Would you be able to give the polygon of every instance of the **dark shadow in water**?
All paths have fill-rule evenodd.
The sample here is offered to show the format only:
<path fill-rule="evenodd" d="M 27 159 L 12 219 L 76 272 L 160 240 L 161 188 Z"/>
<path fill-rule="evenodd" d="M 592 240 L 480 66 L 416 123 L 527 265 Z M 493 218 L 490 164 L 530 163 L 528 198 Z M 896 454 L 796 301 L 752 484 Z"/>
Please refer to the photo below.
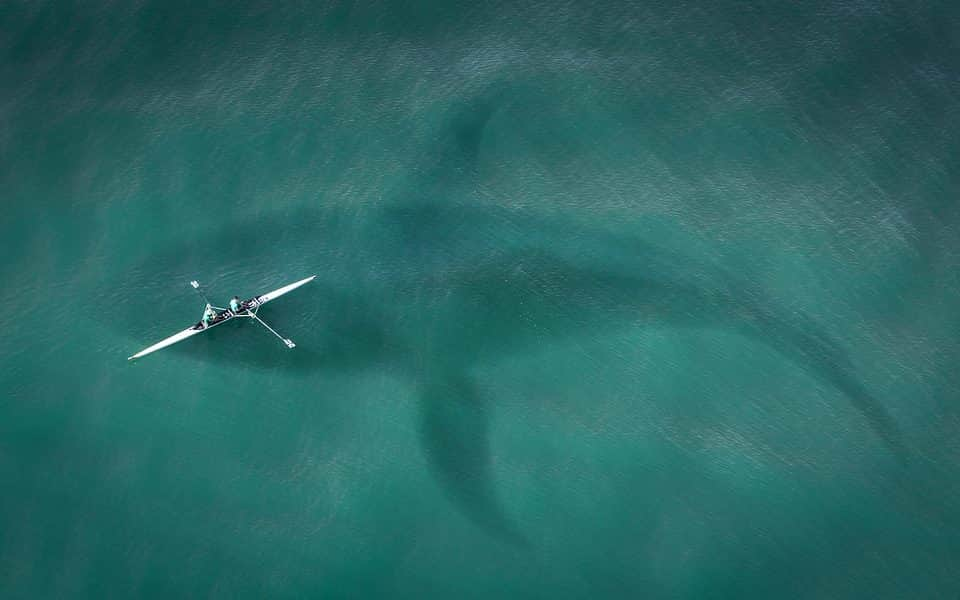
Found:
<path fill-rule="evenodd" d="M 908 451 L 898 426 L 882 404 L 859 379 L 851 360 L 840 344 L 808 315 L 779 308 L 756 287 L 719 268 L 668 252 L 637 240 L 623 239 L 611 234 L 604 240 L 612 252 L 631 257 L 632 268 L 612 271 L 580 264 L 543 248 L 528 247 L 500 254 L 495 259 L 476 261 L 457 278 L 445 277 L 440 285 L 448 290 L 460 288 L 464 305 L 473 305 L 472 317 L 454 331 L 471 334 L 458 337 L 457 343 L 482 331 L 483 349 L 509 350 L 490 339 L 493 335 L 511 345 L 533 332 L 539 342 L 548 331 L 552 336 L 581 334 L 598 326 L 598 321 L 634 322 L 673 327 L 715 328 L 736 332 L 773 349 L 817 379 L 841 392 L 898 460 L 905 461 Z M 498 221 L 501 227 L 537 232 L 561 241 L 583 233 L 557 223 L 501 211 L 460 207 L 409 206 L 391 210 L 391 216 L 415 229 L 419 223 L 437 232 L 455 231 L 462 241 L 464 222 L 478 229 Z M 532 308 L 551 304 L 552 323 L 537 323 Z M 489 320 L 474 318 L 489 312 Z"/>
<path fill-rule="evenodd" d="M 303 373 L 389 369 L 405 375 L 420 390 L 421 441 L 435 479 L 464 515 L 493 536 L 520 545 L 524 539 L 496 498 L 489 443 L 489 409 L 468 374 L 472 365 L 563 338 L 643 323 L 656 326 L 718 328 L 739 332 L 769 346 L 843 394 L 894 454 L 903 457 L 907 451 L 894 421 L 858 379 L 841 347 L 807 317 L 779 309 L 755 289 L 713 266 L 670 253 L 639 241 L 517 212 L 450 205 L 476 169 L 485 130 L 502 103 L 504 86 L 492 86 L 450 116 L 441 142 L 421 173 L 426 177 L 400 190 L 401 205 L 369 213 L 316 209 L 259 218 L 173 245 L 131 271 L 117 287 L 165 296 L 155 279 L 155 273 L 182 273 L 185 281 L 211 273 L 271 273 L 286 255 L 314 261 L 320 276 L 312 285 L 264 308 L 263 317 L 299 344 L 295 351 L 258 344 L 225 344 L 220 342 L 251 332 L 232 330 L 232 323 L 167 350 L 225 365 Z M 143 306 L 117 306 L 107 323 L 127 335 L 144 329 Z M 429 345 L 422 340 L 425 334 L 404 321 L 414 312 L 431 319 L 431 298 L 443 299 Z M 618 258 L 619 267 L 576 257 L 570 250 L 572 239 Z M 392 298 L 395 305 L 372 306 L 368 298 Z"/>
<path fill-rule="evenodd" d="M 231 331 L 232 323 L 165 351 L 178 352 L 201 360 L 258 369 L 345 373 L 368 369 L 388 369 L 405 374 L 420 392 L 422 444 L 436 481 L 467 517 L 493 535 L 519 545 L 524 539 L 496 499 L 489 447 L 489 410 L 468 374 L 471 366 L 555 341 L 643 323 L 655 326 L 721 328 L 743 334 L 771 347 L 815 377 L 842 392 L 891 451 L 901 458 L 908 452 L 894 421 L 856 376 L 850 360 L 837 343 L 808 317 L 777 309 L 747 285 L 708 267 L 641 243 L 603 235 L 600 243 L 631 257 L 632 270 L 580 263 L 558 255 L 548 247 L 518 244 L 514 250 L 459 254 L 457 244 L 475 242 L 465 230 L 535 228 L 540 235 L 561 242 L 571 233 L 561 224 L 491 210 L 420 207 L 386 211 L 362 227 L 347 227 L 313 214 L 291 227 L 287 216 L 279 219 L 260 218 L 250 226 L 231 227 L 220 236 L 206 237 L 213 248 L 234 239 L 238 258 L 266 249 L 261 240 L 286 238 L 285 245 L 318 257 L 347 242 L 363 245 L 356 232 L 375 238 L 391 256 L 360 256 L 359 265 L 416 261 L 377 273 L 376 288 L 364 282 L 359 270 L 355 281 L 339 277 L 336 285 L 322 275 L 311 286 L 263 308 L 266 319 L 299 343 L 291 353 L 262 332 Z M 135 270 L 123 283 L 133 289 L 148 285 L 151 274 L 185 266 L 205 253 L 191 243 L 160 254 Z M 410 313 L 434 311 L 424 298 L 442 298 L 428 345 L 401 320 Z M 110 324 L 127 333 L 143 327 L 142 310 L 122 307 L 112 313 Z M 373 306 L 366 300 L 388 288 L 397 306 Z M 265 341 L 255 344 L 224 344 L 238 335 L 263 335 Z M 427 252 L 444 256 L 442 264 L 417 261 Z M 304 318 L 319 325 L 305 330 Z M 421 226 L 440 233 L 432 238 Z M 455 237 L 442 233 L 460 230 Z M 356 286 L 344 289 L 343 280 Z"/>
<path fill-rule="evenodd" d="M 477 256 L 452 258 L 440 277 L 412 270 L 417 276 L 389 281 L 398 299 L 409 298 L 416 288 L 428 297 L 447 295 L 458 318 L 444 322 L 439 338 L 432 345 L 434 368 L 420 369 L 409 364 L 410 349 L 419 345 L 407 339 L 388 307 L 370 307 L 359 290 L 354 294 L 318 279 L 311 287 L 264 308 L 264 316 L 300 344 L 295 352 L 255 345 L 222 343 L 238 334 L 227 326 L 211 331 L 199 345 L 191 341 L 170 349 L 196 358 L 261 369 L 353 371 L 374 368 L 418 372 L 423 417 L 422 438 L 428 459 L 441 486 L 472 520 L 504 539 L 522 540 L 496 501 L 490 468 L 487 411 L 473 383 L 463 374 L 471 361 L 495 360 L 507 354 L 563 337 L 592 334 L 601 329 L 643 322 L 658 326 L 722 328 L 738 332 L 767 345 L 844 394 L 882 440 L 899 457 L 907 451 L 894 421 L 855 375 L 847 355 L 809 319 L 795 313 L 781 314 L 746 286 L 734 287 L 734 277 L 722 282 L 703 277 L 709 270 L 692 263 L 674 275 L 705 281 L 699 286 L 671 277 L 670 270 L 681 269 L 673 256 L 636 242 L 638 268 L 634 274 L 610 272 L 575 264 L 541 248 L 518 249 L 486 259 Z M 478 209 L 449 212 L 420 206 L 404 224 L 423 223 L 439 231 L 464 227 L 464 222 L 482 228 L 498 221 Z M 261 248 L 257 241 L 291 233 L 286 218 L 278 220 L 260 219 L 250 229 L 232 228 L 227 235 L 252 253 Z M 177 248 L 138 268 L 126 283 L 135 289 L 143 277 L 198 255 L 195 247 Z M 142 323 L 141 312 L 118 312 L 110 323 L 129 333 Z M 312 311 L 321 325 L 306 332 L 298 328 L 299 315 Z M 312 235 L 307 237 L 331 241 L 331 230 Z M 447 356 L 456 353 L 464 364 L 454 367 Z M 289 240 L 300 246 L 310 246 L 309 240 Z M 551 224 L 537 222 L 542 234 Z M 405 256 L 407 249 L 400 247 L 396 255 Z M 414 244 L 427 243 L 426 235 Z"/>
<path fill-rule="evenodd" d="M 395 191 L 400 200 L 406 201 L 411 197 L 442 203 L 451 201 L 474 182 L 479 167 L 483 142 L 489 124 L 501 109 L 509 92 L 514 94 L 516 86 L 503 82 L 494 82 L 476 94 L 457 103 L 450 109 L 437 142 L 421 156 L 411 178 Z"/>
<path fill-rule="evenodd" d="M 754 317 L 745 322 L 731 323 L 731 327 L 775 349 L 782 355 L 803 367 L 810 374 L 839 391 L 864 418 L 872 430 L 901 464 L 906 464 L 909 456 L 909 450 L 895 421 L 880 401 L 872 395 L 864 383 L 859 380 L 851 360 L 839 344 L 805 315 L 795 313 L 778 315 L 767 306 L 753 306 Z"/>
<path fill-rule="evenodd" d="M 488 86 L 481 94 L 469 99 L 464 106 L 455 111 L 448 126 L 450 132 L 447 149 L 440 146 L 445 155 L 454 156 L 466 166 L 474 166 L 479 160 L 481 147 L 486 128 L 503 103 L 507 86 L 506 82 Z"/>
<path fill-rule="evenodd" d="M 420 385 L 422 407 L 421 438 L 428 461 L 442 488 L 467 517 L 483 529 L 512 544 L 526 546 L 528 542 L 502 508 L 494 490 L 489 439 L 489 410 L 476 385 L 468 376 L 455 370 L 437 370 L 432 365 Z"/>

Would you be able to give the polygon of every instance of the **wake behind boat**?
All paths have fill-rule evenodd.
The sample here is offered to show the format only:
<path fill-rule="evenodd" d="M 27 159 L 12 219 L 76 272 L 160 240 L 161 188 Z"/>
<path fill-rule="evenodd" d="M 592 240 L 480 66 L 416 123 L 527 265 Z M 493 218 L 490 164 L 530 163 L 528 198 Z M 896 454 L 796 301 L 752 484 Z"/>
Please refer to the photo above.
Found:
<path fill-rule="evenodd" d="M 261 306 L 312 281 L 315 275 L 254 297 L 242 302 L 238 302 L 229 308 L 213 307 L 200 289 L 198 281 L 191 281 L 191 285 L 200 292 L 206 302 L 205 318 L 190 327 L 138 352 L 126 360 L 132 360 L 146 355 L 201 333 L 235 318 L 252 318 L 266 328 L 277 337 L 283 341 L 288 348 L 294 348 L 295 344 L 291 340 L 281 336 L 257 316 L 257 312 Z"/>

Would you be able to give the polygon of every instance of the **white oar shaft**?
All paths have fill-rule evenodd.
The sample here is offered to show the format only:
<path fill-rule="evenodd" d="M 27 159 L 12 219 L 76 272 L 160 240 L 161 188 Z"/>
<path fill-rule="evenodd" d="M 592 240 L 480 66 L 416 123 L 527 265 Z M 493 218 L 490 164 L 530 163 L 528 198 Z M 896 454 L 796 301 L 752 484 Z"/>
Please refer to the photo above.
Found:
<path fill-rule="evenodd" d="M 261 319 L 254 313 L 248 310 L 247 313 L 250 317 L 254 319 L 262 325 L 279 339 L 285 343 L 288 348 L 294 348 L 295 346 L 294 342 L 291 340 L 282 336 L 278 333 Z"/>
<path fill-rule="evenodd" d="M 194 280 L 190 282 L 190 283 L 193 288 L 199 293 L 207 305 L 212 306 L 209 300 L 202 289 L 198 281 Z M 218 307 L 213 307 L 216 308 Z"/>

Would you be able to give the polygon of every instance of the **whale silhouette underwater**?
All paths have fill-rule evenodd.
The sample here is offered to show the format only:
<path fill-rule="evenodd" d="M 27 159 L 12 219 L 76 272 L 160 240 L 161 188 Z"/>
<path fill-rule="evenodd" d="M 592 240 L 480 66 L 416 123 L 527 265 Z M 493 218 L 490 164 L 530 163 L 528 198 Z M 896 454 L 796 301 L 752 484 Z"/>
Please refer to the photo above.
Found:
<path fill-rule="evenodd" d="M 386 370 L 411 383 L 419 397 L 420 441 L 435 480 L 464 515 L 492 535 L 517 544 L 525 543 L 521 528 L 514 524 L 496 497 L 489 441 L 491 403 L 473 367 L 548 346 L 561 340 L 637 326 L 718 329 L 744 336 L 768 347 L 822 383 L 833 387 L 854 407 L 890 453 L 902 458 L 907 451 L 897 424 L 859 378 L 844 347 L 812 318 L 780 307 L 755 286 L 714 265 L 611 232 L 509 209 L 416 202 L 362 212 L 317 208 L 225 225 L 222 230 L 172 244 L 125 273 L 119 284 L 125 297 L 142 296 L 145 290 L 161 292 L 155 273 L 181 273 L 184 281 L 199 275 L 226 272 L 277 276 L 276 282 L 307 273 L 275 272 L 282 255 L 315 266 L 318 277 L 309 287 L 283 301 L 290 306 L 276 313 L 276 325 L 288 329 L 299 345 L 293 352 L 211 342 L 182 344 L 166 349 L 201 361 L 220 362 L 243 368 L 348 373 L 368 369 Z M 110 323 L 131 338 L 143 330 L 143 306 L 128 302 L 112 314 Z M 321 326 L 308 328 L 294 325 L 302 313 L 314 314 Z M 219 340 L 232 334 L 227 327 L 207 334 Z M 590 256 L 577 256 L 576 247 L 592 247 Z"/>
<path fill-rule="evenodd" d="M 319 277 L 307 288 L 283 299 L 287 308 L 269 317 L 299 343 L 295 352 L 215 343 L 232 332 L 223 327 L 206 334 L 210 342 L 180 344 L 167 350 L 207 361 L 254 369 L 282 369 L 291 373 L 351 373 L 371 369 L 387 372 L 411 384 L 419 399 L 420 441 L 435 480 L 463 515 L 495 537 L 522 546 L 526 538 L 496 498 L 489 437 L 492 412 L 485 382 L 477 380 L 476 367 L 537 351 L 560 342 L 635 327 L 718 330 L 744 337 L 769 348 L 846 399 L 899 464 L 906 465 L 909 453 L 901 431 L 883 404 L 860 379 L 844 344 L 818 320 L 782 305 L 751 281 L 708 260 L 570 218 L 493 206 L 477 197 L 485 137 L 494 125 L 504 127 L 526 115 L 514 103 L 526 84 L 494 82 L 440 114 L 438 129 L 428 136 L 435 149 L 416 161 L 410 174 L 386 194 L 391 200 L 360 208 L 321 201 L 279 214 L 229 220 L 220 230 L 203 232 L 161 248 L 126 273 L 117 284 L 128 298 L 148 291 L 161 298 L 171 290 L 157 281 L 157 272 L 188 279 L 232 272 L 239 286 L 260 276 L 265 289 L 288 278 L 315 272 Z M 143 329 L 142 307 L 131 303 L 112 313 L 110 323 L 128 337 Z M 310 313 L 319 325 L 305 330 L 296 316 Z M 538 112 L 560 111 L 559 106 L 539 105 Z M 925 516 L 940 512 L 925 505 L 918 508 Z M 902 501 L 916 509 L 913 497 Z M 299 265 L 285 264 L 295 256 Z"/>

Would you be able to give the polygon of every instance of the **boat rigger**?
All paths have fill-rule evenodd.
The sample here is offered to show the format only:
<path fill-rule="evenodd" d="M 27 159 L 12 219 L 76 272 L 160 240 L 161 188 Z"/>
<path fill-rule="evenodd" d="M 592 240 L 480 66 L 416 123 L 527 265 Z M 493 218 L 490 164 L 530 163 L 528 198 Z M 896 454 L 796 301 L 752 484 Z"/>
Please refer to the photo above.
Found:
<path fill-rule="evenodd" d="M 316 276 L 314 275 L 266 293 L 256 296 L 245 301 L 240 301 L 235 297 L 229 308 L 224 308 L 213 306 L 206 297 L 197 281 L 191 281 L 191 285 L 199 292 L 206 302 L 204 318 L 194 325 L 132 355 L 127 360 L 136 359 L 206 331 L 211 328 L 222 324 L 234 318 L 251 318 L 259 323 L 282 341 L 289 348 L 295 348 L 295 343 L 279 334 L 258 316 L 257 312 L 261 306 L 312 281 Z"/>

